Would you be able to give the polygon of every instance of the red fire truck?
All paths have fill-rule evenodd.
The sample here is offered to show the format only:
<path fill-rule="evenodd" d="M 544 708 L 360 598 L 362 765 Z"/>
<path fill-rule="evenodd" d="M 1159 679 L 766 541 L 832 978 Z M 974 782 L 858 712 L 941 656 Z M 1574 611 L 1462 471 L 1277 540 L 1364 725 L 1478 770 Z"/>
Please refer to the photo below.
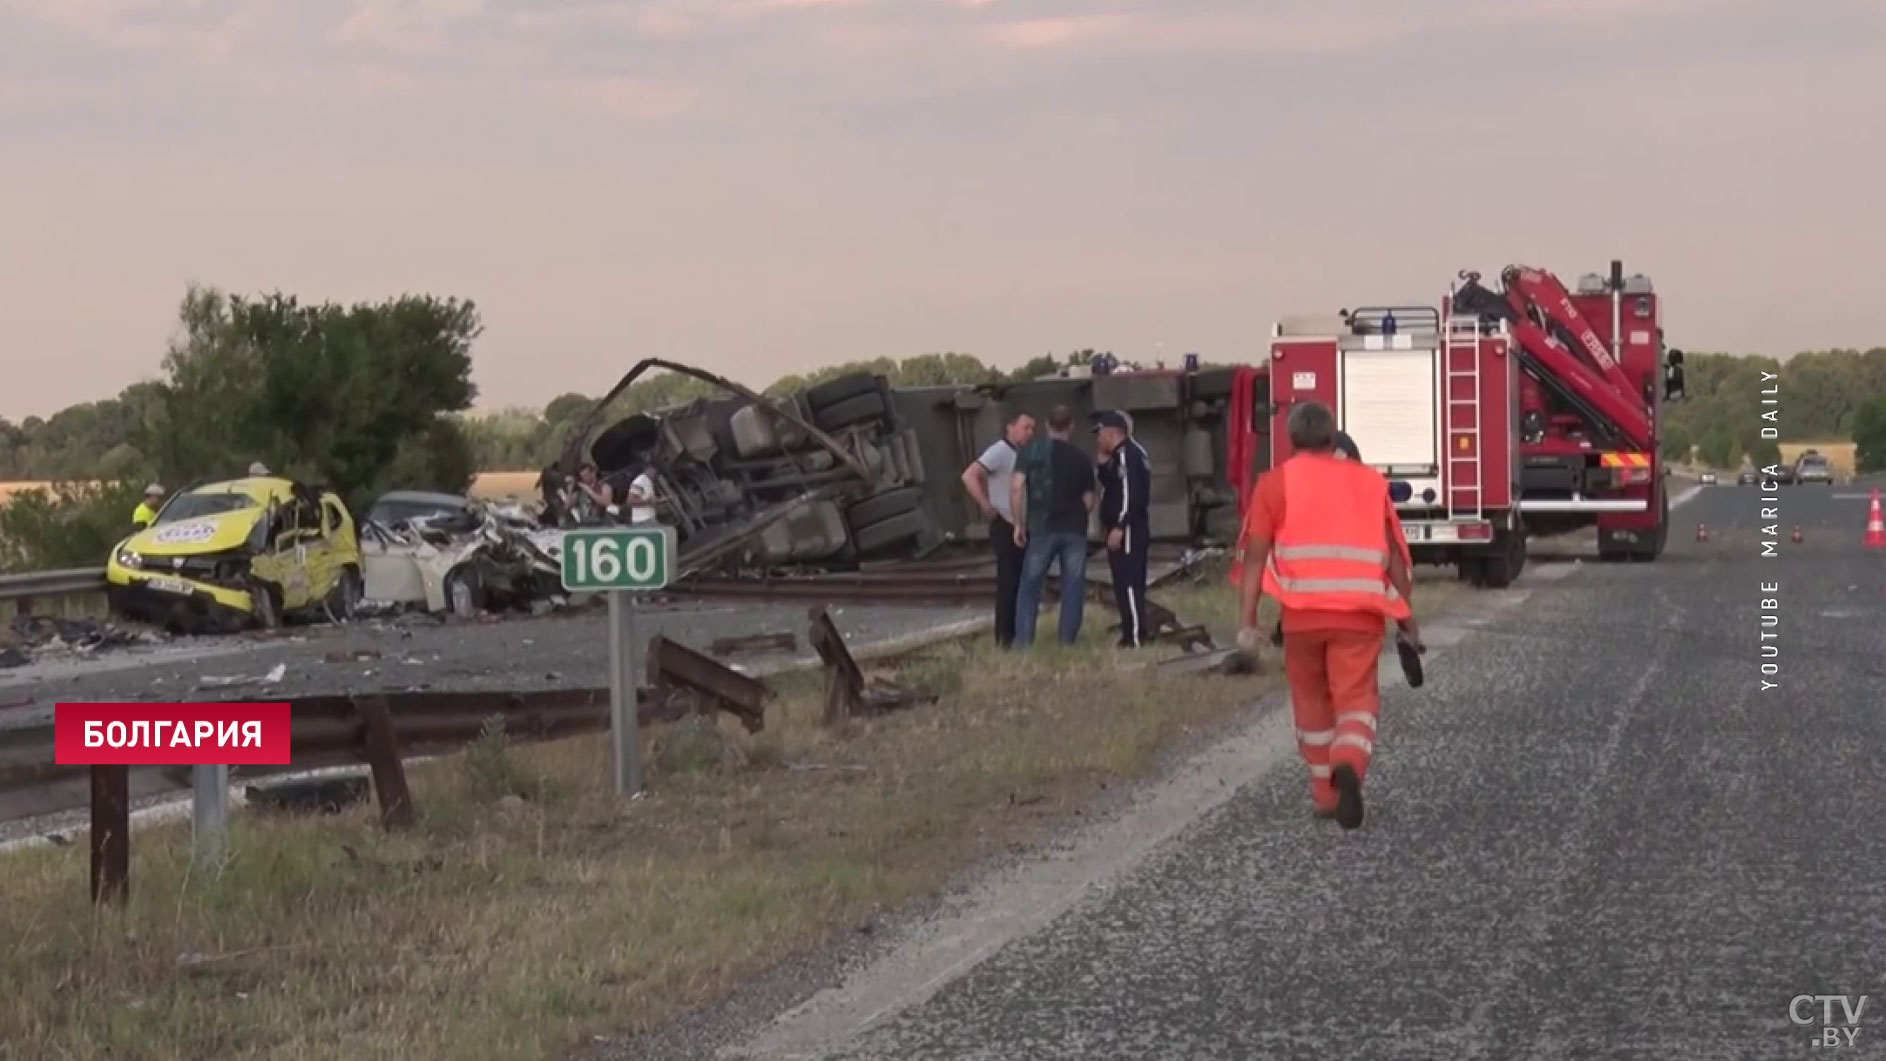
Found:
<path fill-rule="evenodd" d="M 1385 473 L 1417 561 L 1458 564 L 1463 579 L 1495 589 L 1509 584 L 1524 569 L 1527 536 L 1563 534 L 1596 523 L 1602 560 L 1655 560 L 1667 540 L 1668 502 L 1656 444 L 1660 399 L 1681 390 L 1680 353 L 1674 353 L 1666 376 L 1656 296 L 1647 277 L 1623 277 L 1621 262 L 1612 262 L 1610 279 L 1587 275 L 1574 295 L 1549 273 L 1521 266 L 1505 269 L 1499 293 L 1480 285 L 1478 274 L 1467 273 L 1439 307 L 1365 307 L 1331 317 L 1286 319 L 1274 326 L 1268 376 L 1272 423 L 1268 425 L 1272 466 L 1291 456 L 1285 422 L 1294 403 L 1313 399 L 1330 406 L 1368 463 Z M 1250 455 L 1233 452 L 1230 467 L 1244 467 Z"/>

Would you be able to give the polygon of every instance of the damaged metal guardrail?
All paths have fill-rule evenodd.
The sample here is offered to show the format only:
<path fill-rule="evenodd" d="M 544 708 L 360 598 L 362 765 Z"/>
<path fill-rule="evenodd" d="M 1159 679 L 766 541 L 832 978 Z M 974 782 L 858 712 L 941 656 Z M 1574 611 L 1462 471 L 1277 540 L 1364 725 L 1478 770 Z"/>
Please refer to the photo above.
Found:
<path fill-rule="evenodd" d="M 104 567 L 31 572 L 22 574 L 0 575 L 0 601 L 16 601 L 16 609 L 22 613 L 29 612 L 34 601 L 92 593 L 103 593 L 106 587 Z"/>

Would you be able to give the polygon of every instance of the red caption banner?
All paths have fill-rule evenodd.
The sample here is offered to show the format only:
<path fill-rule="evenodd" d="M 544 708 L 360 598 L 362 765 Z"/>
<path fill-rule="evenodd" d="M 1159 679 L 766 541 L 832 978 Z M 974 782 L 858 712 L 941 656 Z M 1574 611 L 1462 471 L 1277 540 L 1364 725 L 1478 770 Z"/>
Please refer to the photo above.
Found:
<path fill-rule="evenodd" d="M 291 708 L 289 703 L 220 703 L 184 704 L 121 703 L 58 703 L 55 707 L 55 763 L 63 765 L 288 765 L 291 761 Z"/>

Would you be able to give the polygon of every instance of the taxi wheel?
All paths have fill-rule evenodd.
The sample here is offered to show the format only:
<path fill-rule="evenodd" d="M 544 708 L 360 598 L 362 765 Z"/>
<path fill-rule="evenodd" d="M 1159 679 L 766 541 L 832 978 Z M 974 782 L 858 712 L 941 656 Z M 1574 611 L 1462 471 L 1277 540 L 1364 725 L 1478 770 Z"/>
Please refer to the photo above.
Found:
<path fill-rule="evenodd" d="M 257 626 L 266 630 L 278 629 L 282 624 L 280 604 L 272 588 L 265 583 L 257 582 L 251 585 L 252 612 Z"/>
<path fill-rule="evenodd" d="M 358 568 L 349 565 L 343 569 L 341 576 L 331 594 L 329 605 L 333 618 L 340 621 L 351 621 L 357 614 L 359 605 L 364 595 L 364 586 L 362 576 Z"/>

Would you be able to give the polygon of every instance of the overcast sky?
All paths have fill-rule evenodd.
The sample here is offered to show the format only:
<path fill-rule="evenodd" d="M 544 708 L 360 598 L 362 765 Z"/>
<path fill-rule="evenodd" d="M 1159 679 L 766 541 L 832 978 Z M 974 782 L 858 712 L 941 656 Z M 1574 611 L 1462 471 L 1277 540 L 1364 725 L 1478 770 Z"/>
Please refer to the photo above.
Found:
<path fill-rule="evenodd" d="M 540 403 L 566 390 L 600 392 L 639 355 L 679 356 L 755 383 L 836 360 L 956 349 L 1003 364 L 1078 346 L 1227 360 L 1260 357 L 1273 317 L 1372 302 L 1434 302 L 1458 270 L 1527 262 L 1573 278 L 1619 257 L 1659 285 L 1674 346 L 1769 351 L 1886 344 L 1886 0 L 638 0 L 0 0 L 0 415 L 44 414 L 154 375 L 187 281 L 348 301 L 421 291 L 475 298 L 488 325 L 475 353 L 481 406 Z"/>

